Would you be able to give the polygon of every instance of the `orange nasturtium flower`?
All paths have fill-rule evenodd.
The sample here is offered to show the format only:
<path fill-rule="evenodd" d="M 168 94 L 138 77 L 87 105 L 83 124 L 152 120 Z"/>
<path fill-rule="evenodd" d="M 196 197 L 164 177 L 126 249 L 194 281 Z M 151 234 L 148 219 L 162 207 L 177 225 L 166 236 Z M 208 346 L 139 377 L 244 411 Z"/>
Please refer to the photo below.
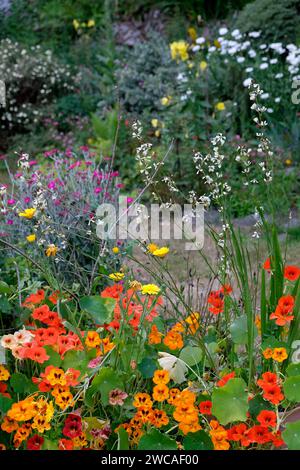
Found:
<path fill-rule="evenodd" d="M 153 381 L 156 385 L 164 385 L 168 384 L 170 380 L 170 376 L 168 371 L 166 370 L 157 370 L 154 372 Z"/>
<path fill-rule="evenodd" d="M 288 355 L 286 349 L 283 347 L 279 347 L 281 348 L 274 348 L 272 357 L 274 361 L 280 362 L 280 363 L 287 359 Z"/>
<path fill-rule="evenodd" d="M 273 349 L 269 347 L 267 348 L 263 351 L 263 355 L 265 359 L 271 359 L 273 355 Z"/>
<path fill-rule="evenodd" d="M 160 344 L 162 339 L 161 339 L 163 335 L 158 329 L 156 325 L 152 325 L 151 330 L 149 334 L 148 339 L 149 344 Z"/>

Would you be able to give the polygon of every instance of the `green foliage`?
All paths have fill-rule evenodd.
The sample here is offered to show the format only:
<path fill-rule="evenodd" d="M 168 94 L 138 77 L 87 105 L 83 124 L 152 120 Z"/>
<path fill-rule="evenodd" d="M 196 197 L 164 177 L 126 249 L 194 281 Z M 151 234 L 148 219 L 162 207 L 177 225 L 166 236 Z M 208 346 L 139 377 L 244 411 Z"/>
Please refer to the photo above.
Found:
<path fill-rule="evenodd" d="M 183 442 L 184 448 L 186 451 L 191 450 L 213 450 L 214 447 L 210 438 L 204 431 L 201 430 L 195 433 L 188 433 Z"/>
<path fill-rule="evenodd" d="M 232 378 L 222 387 L 214 389 L 212 395 L 212 401 L 213 405 L 212 410 L 212 414 L 219 420 L 221 424 L 225 425 L 230 422 L 241 421 L 246 421 L 247 417 L 248 405 L 247 394 L 245 389 L 246 385 L 242 379 L 238 378 Z"/>
<path fill-rule="evenodd" d="M 280 41 L 295 42 L 299 39 L 300 19 L 300 4 L 299 0 L 278 0 L 276 3 L 272 0 L 257 0 L 245 6 L 244 10 L 239 15 L 236 25 L 240 30 L 246 32 L 257 31 L 261 31 L 263 39 L 270 42 Z"/>
<path fill-rule="evenodd" d="M 115 306 L 115 300 L 108 298 L 103 298 L 99 296 L 85 296 L 80 298 L 80 305 L 81 309 L 87 312 L 93 319 L 95 323 L 100 324 L 109 323 L 111 320 L 113 310 Z"/>
<path fill-rule="evenodd" d="M 141 438 L 138 446 L 138 450 L 177 450 L 177 445 L 176 441 L 172 439 L 168 436 L 155 429 L 154 429 L 149 432 L 143 436 Z"/>
<path fill-rule="evenodd" d="M 297 422 L 287 423 L 286 425 L 286 429 L 283 431 L 282 435 L 284 440 L 287 445 L 289 450 L 300 450 L 300 421 L 295 421 Z"/>

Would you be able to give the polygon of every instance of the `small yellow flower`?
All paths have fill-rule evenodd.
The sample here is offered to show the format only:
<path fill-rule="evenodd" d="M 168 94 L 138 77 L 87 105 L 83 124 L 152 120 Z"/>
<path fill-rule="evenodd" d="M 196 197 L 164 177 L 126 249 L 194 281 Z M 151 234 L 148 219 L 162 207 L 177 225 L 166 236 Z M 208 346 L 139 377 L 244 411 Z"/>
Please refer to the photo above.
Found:
<path fill-rule="evenodd" d="M 0 381 L 7 381 L 9 379 L 10 375 L 9 371 L 1 364 L 0 365 Z"/>
<path fill-rule="evenodd" d="M 115 246 L 115 247 L 112 248 L 112 252 L 115 254 L 118 254 L 119 252 L 119 248 Z"/>
<path fill-rule="evenodd" d="M 171 96 L 168 96 L 161 98 L 161 104 L 164 106 L 166 106 L 170 104 L 172 98 Z"/>
<path fill-rule="evenodd" d="M 145 294 L 152 295 L 158 295 L 160 291 L 160 288 L 154 284 L 147 284 L 142 286 L 142 294 L 145 295 Z"/>
<path fill-rule="evenodd" d="M 110 280 L 111 279 L 117 282 L 117 281 L 121 281 L 124 277 L 124 273 L 118 272 L 116 272 L 109 275 Z"/>
<path fill-rule="evenodd" d="M 222 111 L 225 110 L 225 104 L 222 102 L 218 102 L 215 106 L 215 107 L 218 111 Z"/>
<path fill-rule="evenodd" d="M 81 24 L 77 21 L 79 20 L 74 19 L 73 22 L 73 26 L 75 30 L 79 30 L 78 29 L 80 25 Z"/>
<path fill-rule="evenodd" d="M 176 41 L 170 44 L 170 48 L 171 54 L 172 59 L 175 60 L 181 59 L 183 61 L 187 60 L 189 56 L 188 53 L 188 43 L 183 40 L 179 40 L 181 41 Z"/>
<path fill-rule="evenodd" d="M 36 239 L 36 235 L 34 234 L 30 234 L 32 235 L 28 235 L 26 238 L 26 240 L 30 243 L 34 242 Z"/>
<path fill-rule="evenodd" d="M 220 43 L 217 39 L 215 40 L 214 41 L 214 46 L 219 49 L 220 47 L 221 49 L 221 44 Z"/>
<path fill-rule="evenodd" d="M 25 209 L 22 213 L 21 211 L 18 215 L 21 217 L 27 218 L 28 219 L 32 219 L 36 212 L 36 209 L 34 208 L 29 208 Z"/>
<path fill-rule="evenodd" d="M 147 246 L 148 252 L 148 253 L 152 253 L 158 249 L 158 246 L 156 244 L 152 243 L 151 243 Z"/>
<path fill-rule="evenodd" d="M 169 252 L 169 248 L 167 247 L 163 247 L 159 248 L 153 251 L 152 255 L 158 257 L 162 258 L 166 256 Z"/>
<path fill-rule="evenodd" d="M 292 160 L 288 158 L 288 159 L 285 160 L 285 164 L 288 166 L 290 166 L 292 164 Z"/>
<path fill-rule="evenodd" d="M 91 19 L 89 21 L 88 19 L 87 27 L 90 28 L 95 26 L 95 20 Z"/>
<path fill-rule="evenodd" d="M 204 71 L 207 67 L 207 62 L 203 60 L 203 61 L 200 62 L 199 66 L 201 71 Z"/>
<path fill-rule="evenodd" d="M 190 27 L 189 26 L 188 31 L 189 36 L 194 43 L 197 38 L 197 32 L 195 28 L 194 27 Z"/>
<path fill-rule="evenodd" d="M 282 363 L 285 359 L 287 359 L 288 355 L 286 349 L 282 347 L 280 348 L 274 348 L 272 357 L 274 361 Z"/>
<path fill-rule="evenodd" d="M 157 138 L 160 137 L 161 133 L 160 130 L 156 130 L 155 133 L 155 135 Z"/>
<path fill-rule="evenodd" d="M 156 128 L 156 126 L 157 128 L 159 124 L 159 120 L 155 118 L 151 120 L 151 123 L 152 127 Z"/>
<path fill-rule="evenodd" d="M 58 249 L 59 248 L 54 245 L 55 244 L 51 244 L 47 246 L 46 253 L 47 257 L 53 256 L 54 257 L 57 253 Z"/>

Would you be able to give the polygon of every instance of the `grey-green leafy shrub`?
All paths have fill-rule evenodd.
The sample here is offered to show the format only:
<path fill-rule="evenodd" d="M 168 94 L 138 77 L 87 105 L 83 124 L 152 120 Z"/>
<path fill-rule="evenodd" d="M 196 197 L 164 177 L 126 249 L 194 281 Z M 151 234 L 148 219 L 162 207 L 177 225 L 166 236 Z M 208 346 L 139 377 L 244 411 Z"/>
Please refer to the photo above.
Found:
<path fill-rule="evenodd" d="M 256 0 L 245 7 L 239 15 L 236 26 L 243 32 L 262 30 L 262 37 L 267 41 L 277 41 L 282 40 L 290 42 L 295 42 L 299 39 L 300 25 L 300 0 L 279 0 L 275 2 L 274 0 Z"/>

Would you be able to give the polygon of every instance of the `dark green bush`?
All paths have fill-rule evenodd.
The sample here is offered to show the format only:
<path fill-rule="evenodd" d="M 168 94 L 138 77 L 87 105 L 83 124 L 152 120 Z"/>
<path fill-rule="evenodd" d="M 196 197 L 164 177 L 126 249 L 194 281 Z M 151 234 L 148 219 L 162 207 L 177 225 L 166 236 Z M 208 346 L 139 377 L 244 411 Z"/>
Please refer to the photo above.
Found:
<path fill-rule="evenodd" d="M 300 0 L 279 0 L 275 2 L 272 0 L 257 0 L 247 5 L 239 15 L 236 25 L 242 32 L 247 32 L 260 30 L 262 33 L 262 38 L 267 41 L 279 41 L 296 42 L 299 37 L 300 27 Z"/>

